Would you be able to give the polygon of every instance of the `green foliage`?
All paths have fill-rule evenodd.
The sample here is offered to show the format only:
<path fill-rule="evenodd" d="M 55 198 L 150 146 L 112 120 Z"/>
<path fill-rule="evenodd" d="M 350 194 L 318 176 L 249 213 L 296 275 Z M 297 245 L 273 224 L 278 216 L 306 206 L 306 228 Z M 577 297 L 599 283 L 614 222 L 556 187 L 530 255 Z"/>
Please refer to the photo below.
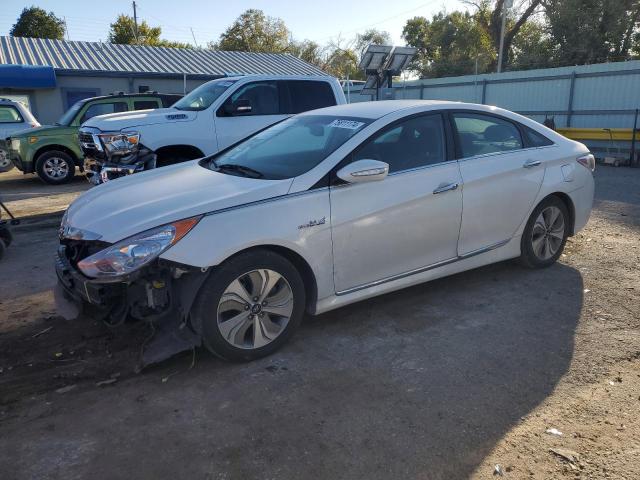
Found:
<path fill-rule="evenodd" d="M 64 39 L 65 27 L 64 19 L 57 18 L 53 12 L 49 12 L 37 7 L 33 6 L 28 8 L 24 8 L 16 22 L 10 31 L 10 35 L 16 37 L 21 37 L 44 38 L 60 40 Z"/>
<path fill-rule="evenodd" d="M 550 33 L 557 46 L 557 62 L 568 65 L 628 60 L 633 50 L 638 48 L 638 29 L 640 18 L 640 3 L 636 0 L 548 0 L 545 7 Z"/>
<path fill-rule="evenodd" d="M 253 52 L 282 53 L 289 51 L 290 33 L 282 19 L 266 16 L 263 11 L 256 9 L 249 9 L 239 16 L 228 29 L 220 35 L 218 42 L 208 44 L 210 48 L 218 50 Z"/>
<path fill-rule="evenodd" d="M 160 27 L 150 27 L 145 20 L 139 23 L 137 29 L 137 39 L 136 36 L 136 29 L 133 17 L 122 14 L 118 16 L 117 20 L 110 25 L 109 40 L 111 43 L 122 44 L 155 46 L 177 48 L 193 48 L 190 44 L 165 40 L 160 38 L 162 32 Z"/>

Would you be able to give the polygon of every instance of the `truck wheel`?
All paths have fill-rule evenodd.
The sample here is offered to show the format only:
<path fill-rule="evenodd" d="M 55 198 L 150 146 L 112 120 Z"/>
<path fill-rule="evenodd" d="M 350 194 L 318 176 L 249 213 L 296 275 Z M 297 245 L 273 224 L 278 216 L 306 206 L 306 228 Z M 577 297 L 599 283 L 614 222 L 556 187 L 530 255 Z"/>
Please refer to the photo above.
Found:
<path fill-rule="evenodd" d="M 70 155 L 62 151 L 53 150 L 44 153 L 37 158 L 36 163 L 36 171 L 39 177 L 46 183 L 56 185 L 66 183 L 72 180 L 75 174 L 75 165 L 74 161 Z"/>

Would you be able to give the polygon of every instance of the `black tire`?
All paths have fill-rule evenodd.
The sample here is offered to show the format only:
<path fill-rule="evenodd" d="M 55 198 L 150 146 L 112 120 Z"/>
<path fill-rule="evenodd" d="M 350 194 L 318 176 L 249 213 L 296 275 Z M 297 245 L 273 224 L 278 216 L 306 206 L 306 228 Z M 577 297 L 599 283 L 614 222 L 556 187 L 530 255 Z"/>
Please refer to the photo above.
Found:
<path fill-rule="evenodd" d="M 49 184 L 56 185 L 67 183 L 71 181 L 75 174 L 75 163 L 72 157 L 68 154 L 62 151 L 52 150 L 44 153 L 39 156 L 36 161 L 36 172 L 42 181 Z M 61 170 L 51 170 L 50 163 L 54 163 Z"/>
<path fill-rule="evenodd" d="M 521 240 L 521 250 L 520 263 L 529 268 L 545 268 L 555 263 L 562 253 L 570 232 L 570 218 L 568 210 L 564 202 L 559 198 L 555 196 L 550 196 L 541 202 L 533 211 L 525 227 Z M 546 220 L 545 214 L 548 212 L 554 212 L 554 208 L 560 212 L 563 228 L 561 239 L 559 237 L 559 220 L 555 220 L 553 224 L 542 237 L 542 242 L 545 244 L 539 252 L 534 245 L 541 245 L 533 240 L 540 240 L 543 229 L 541 222 L 536 223 L 543 214 L 543 220 Z M 544 243 L 548 239 L 549 243 Z M 553 242 L 557 242 L 555 246 Z"/>
<path fill-rule="evenodd" d="M 282 256 L 268 250 L 256 249 L 239 255 L 229 260 L 216 269 L 203 285 L 191 311 L 195 325 L 201 325 L 203 342 L 207 349 L 220 358 L 231 361 L 249 361 L 269 355 L 277 350 L 288 341 L 300 324 L 305 310 L 305 289 L 301 275 L 291 262 Z M 237 347 L 225 339 L 220 330 L 218 319 L 218 307 L 222 296 L 230 285 L 237 279 L 248 273 L 260 269 L 269 269 L 284 277 L 293 297 L 293 306 L 291 315 L 288 321 L 278 335 L 267 344 L 258 348 L 249 347 L 245 348 Z M 242 331 L 242 336 L 251 336 L 253 331 L 253 325 Z M 255 322 L 256 316 L 248 322 Z"/>

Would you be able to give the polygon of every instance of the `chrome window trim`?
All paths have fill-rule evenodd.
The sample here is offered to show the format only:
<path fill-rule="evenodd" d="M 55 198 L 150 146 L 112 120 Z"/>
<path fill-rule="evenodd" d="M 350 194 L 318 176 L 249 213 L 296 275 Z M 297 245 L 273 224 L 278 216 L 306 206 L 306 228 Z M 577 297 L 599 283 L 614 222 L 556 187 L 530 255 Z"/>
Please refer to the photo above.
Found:
<path fill-rule="evenodd" d="M 421 273 L 457 262 L 501 247 L 507 244 L 512 239 L 507 239 L 491 245 L 445 260 L 426 266 L 415 269 L 402 273 L 394 275 L 365 284 L 340 291 L 336 291 L 336 296 L 342 296 L 369 288 L 381 285 L 393 281 L 398 280 Z"/>
<path fill-rule="evenodd" d="M 452 160 L 445 160 L 437 163 L 415 167 L 408 169 L 389 173 L 387 176 L 395 176 L 407 173 L 424 170 L 443 165 L 452 164 L 458 161 L 454 159 Z"/>
<path fill-rule="evenodd" d="M 542 148 L 548 148 L 558 146 L 555 144 L 541 147 L 530 147 L 498 152 L 494 152 L 468 157 L 463 157 L 458 159 L 459 162 L 465 162 L 471 160 L 510 154 L 535 150 L 538 150 Z"/>

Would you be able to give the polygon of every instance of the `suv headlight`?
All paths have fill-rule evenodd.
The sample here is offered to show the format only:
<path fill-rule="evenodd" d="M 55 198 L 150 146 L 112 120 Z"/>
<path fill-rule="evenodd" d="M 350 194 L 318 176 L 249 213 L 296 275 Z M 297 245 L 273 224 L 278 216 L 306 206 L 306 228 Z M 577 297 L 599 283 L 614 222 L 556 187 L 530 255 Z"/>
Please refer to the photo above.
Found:
<path fill-rule="evenodd" d="M 120 132 L 116 133 L 102 133 L 97 135 L 106 151 L 108 155 L 128 155 L 136 152 L 139 147 L 140 134 L 136 132 Z"/>
<path fill-rule="evenodd" d="M 21 139 L 19 138 L 11 138 L 10 145 L 11 150 L 16 151 L 17 151 L 20 149 L 20 145 Z"/>
<path fill-rule="evenodd" d="M 80 261 L 77 265 L 83 274 L 89 277 L 115 280 L 119 277 L 129 274 L 148 264 L 186 235 L 198 222 L 202 216 L 198 216 L 182 220 L 146 231 L 123 240 L 103 250 Z"/>

